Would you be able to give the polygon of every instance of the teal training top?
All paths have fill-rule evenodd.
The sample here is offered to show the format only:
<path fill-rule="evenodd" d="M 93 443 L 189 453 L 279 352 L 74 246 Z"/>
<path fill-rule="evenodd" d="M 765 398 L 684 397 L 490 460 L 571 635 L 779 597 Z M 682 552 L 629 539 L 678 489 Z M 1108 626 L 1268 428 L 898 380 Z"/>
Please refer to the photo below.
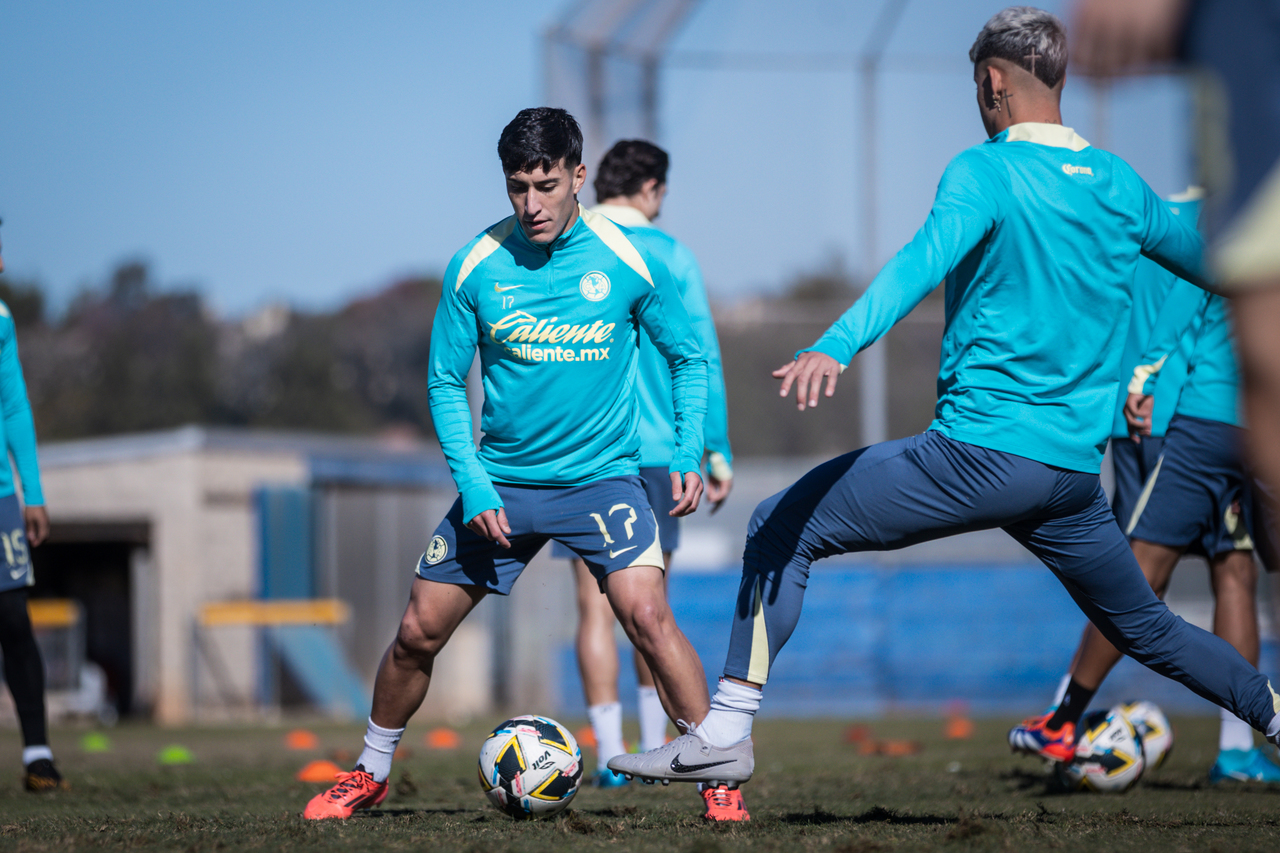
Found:
<path fill-rule="evenodd" d="M 22 483 L 24 503 L 29 506 L 43 506 L 44 502 L 37 456 L 37 445 L 35 429 L 19 358 L 14 322 L 7 305 L 0 301 L 0 407 L 2 411 L 3 445 L 7 451 L 0 462 L 0 497 L 6 497 L 16 492 L 10 456 L 16 466 Z"/>
<path fill-rule="evenodd" d="M 1177 277 L 1152 261 L 1141 257 L 1135 276 L 1132 312 L 1119 374 L 1121 378 L 1112 428 L 1112 439 L 1128 439 L 1128 428 L 1124 413 L 1130 377 L 1138 366 L 1150 341 L 1162 308 L 1166 306 Z M 1155 379 L 1151 435 L 1158 437 L 1164 435 L 1187 376 L 1189 347 L 1176 347 L 1169 353 Z M 1182 217 L 1189 225 L 1197 222 L 1201 205 L 1199 199 L 1182 196 L 1167 202 L 1171 212 Z M 1193 287 L 1196 298 L 1203 297 L 1205 292 Z M 1194 334 L 1188 330 L 1187 337 Z"/>
<path fill-rule="evenodd" d="M 1184 281 L 1177 281 L 1170 292 L 1149 343 L 1133 373 L 1126 392 L 1152 394 L 1158 406 L 1165 384 L 1162 377 L 1170 362 L 1184 361 L 1188 367 L 1187 377 L 1175 402 L 1175 413 L 1237 426 L 1243 426 L 1238 397 L 1239 377 L 1227 301 L 1224 297 L 1205 292 Z"/>
<path fill-rule="evenodd" d="M 862 297 L 811 347 L 844 363 L 883 335 L 945 278 L 945 328 L 942 341 L 934 429 L 954 439 L 1077 471 L 1098 473 L 1112 424 L 1124 335 L 1128 331 L 1134 277 L 1140 254 L 1148 256 L 1185 278 L 1201 281 L 1203 242 L 1194 229 L 1186 227 L 1134 171 L 1117 156 L 1091 147 L 1068 127 L 1023 122 L 960 154 L 945 169 L 928 219 L 910 243 L 885 266 Z"/>
<path fill-rule="evenodd" d="M 677 290 L 666 268 L 631 231 L 580 207 L 577 221 L 548 247 L 530 242 L 512 216 L 480 235 L 455 255 L 444 276 L 442 297 L 433 323 L 428 390 L 434 426 L 462 498 L 464 520 L 503 505 L 492 483 L 567 486 L 638 473 L 640 454 L 636 395 L 638 339 L 641 326 L 668 361 L 673 374 L 676 450 L 668 466 L 671 472 L 698 472 L 702 453 L 702 424 L 706 402 L 706 363 Z M 472 420 L 466 397 L 466 378 L 478 346 L 484 394 L 479 451 L 472 440 Z"/>
<path fill-rule="evenodd" d="M 704 445 L 709 455 L 708 467 L 720 480 L 731 476 L 732 455 L 728 436 L 727 407 L 720 348 L 700 268 L 692 251 L 674 238 L 657 228 L 638 210 L 629 205 L 596 205 L 592 210 L 634 231 L 666 266 L 679 292 L 707 362 L 707 410 L 704 422 Z M 640 408 L 641 467 L 668 467 L 675 450 L 674 413 L 671 390 L 671 372 L 665 358 L 646 334 L 640 340 L 638 397 Z"/>

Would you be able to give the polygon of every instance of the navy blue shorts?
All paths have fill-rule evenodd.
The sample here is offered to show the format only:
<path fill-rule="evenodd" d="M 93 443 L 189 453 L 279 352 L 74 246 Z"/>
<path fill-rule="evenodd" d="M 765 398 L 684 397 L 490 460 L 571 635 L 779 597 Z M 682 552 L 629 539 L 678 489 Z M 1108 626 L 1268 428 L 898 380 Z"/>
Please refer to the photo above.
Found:
<path fill-rule="evenodd" d="M 680 537 L 680 519 L 669 514 L 678 502 L 671 498 L 671 487 L 669 469 L 661 467 L 640 468 L 639 474 L 651 508 L 656 519 L 660 539 L 665 552 L 673 552 L 679 547 Z M 571 559 L 577 556 L 572 550 L 558 541 L 552 541 L 551 557 Z"/>
<path fill-rule="evenodd" d="M 1111 447 L 1115 485 L 1111 505 L 1117 521 L 1123 530 L 1127 527 L 1144 486 L 1155 467 L 1163 447 L 1164 437 L 1144 436 L 1139 443 L 1126 438 L 1111 438 Z"/>
<path fill-rule="evenodd" d="M 610 478 L 579 486 L 559 487 L 495 484 L 512 531 L 507 537 L 512 547 L 508 550 L 466 528 L 459 497 L 434 534 L 416 569 L 418 578 L 449 584 L 481 586 L 500 594 L 508 594 L 527 563 L 551 540 L 565 544 L 572 554 L 582 558 L 598 582 L 614 571 L 636 566 L 663 566 L 662 545 L 657 525 L 638 475 Z"/>
<path fill-rule="evenodd" d="M 34 585 L 34 576 L 26 539 L 24 519 L 16 495 L 10 495 L 0 499 L 0 592 L 6 592 L 15 589 L 28 587 Z"/>
<path fill-rule="evenodd" d="M 1140 495 L 1128 522 L 1121 522 L 1127 536 L 1135 539 L 1176 548 L 1187 548 L 1188 552 L 1209 558 L 1233 550 L 1254 550 L 1244 515 L 1245 479 L 1242 457 L 1242 431 L 1237 427 L 1215 421 L 1175 415 L 1167 430 L 1163 450 Z"/>

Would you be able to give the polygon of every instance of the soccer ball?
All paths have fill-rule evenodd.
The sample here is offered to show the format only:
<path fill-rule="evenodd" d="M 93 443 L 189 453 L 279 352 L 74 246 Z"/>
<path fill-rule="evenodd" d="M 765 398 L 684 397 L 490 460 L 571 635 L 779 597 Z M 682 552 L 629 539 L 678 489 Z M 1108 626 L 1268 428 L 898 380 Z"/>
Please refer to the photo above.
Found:
<path fill-rule="evenodd" d="M 541 716 L 523 715 L 506 720 L 494 729 L 482 745 L 479 757 L 479 777 L 482 788 L 494 807 L 516 819 L 528 819 L 551 816 L 565 809 L 576 794 L 583 772 L 581 752 L 572 735 L 556 721 Z"/>
<path fill-rule="evenodd" d="M 1115 709 L 1124 715 L 1131 723 L 1141 739 L 1146 767 L 1148 769 L 1158 768 L 1163 762 L 1173 746 L 1173 731 L 1168 719 L 1158 706 L 1148 701 L 1137 701 L 1119 705 Z"/>
<path fill-rule="evenodd" d="M 1085 789 L 1102 792 L 1122 792 L 1128 790 L 1141 776 L 1145 766 L 1141 740 L 1134 727 L 1118 709 L 1091 712 L 1082 719 L 1077 729 L 1076 757 L 1070 762 L 1060 764 L 1057 769 L 1060 781 L 1069 788 L 1075 790 Z"/>

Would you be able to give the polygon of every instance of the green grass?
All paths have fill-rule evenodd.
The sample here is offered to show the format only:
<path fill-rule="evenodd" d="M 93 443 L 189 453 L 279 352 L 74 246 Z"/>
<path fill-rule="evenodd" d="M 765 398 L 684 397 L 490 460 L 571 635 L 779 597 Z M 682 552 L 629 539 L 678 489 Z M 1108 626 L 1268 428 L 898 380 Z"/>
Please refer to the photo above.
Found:
<path fill-rule="evenodd" d="M 107 754 L 84 754 L 78 747 L 82 730 L 54 731 L 60 766 L 74 785 L 70 792 L 37 797 L 21 791 L 16 772 L 0 785 L 0 849 L 21 851 L 106 850 L 287 850 L 634 851 L 658 849 L 670 852 L 805 851 L 840 853 L 911 850 L 984 851 L 1271 851 L 1280 849 L 1280 789 L 1254 785 L 1209 787 L 1206 776 L 1216 748 L 1216 718 L 1175 719 L 1178 740 L 1167 763 L 1126 795 L 1062 794 L 1050 790 L 1038 760 L 1011 756 L 1003 742 L 1007 721 L 980 721 L 972 740 L 947 741 L 939 720 L 915 719 L 870 722 L 876 737 L 916 739 L 924 749 L 907 757 L 862 756 L 843 739 L 848 723 L 831 721 L 761 722 L 756 729 L 758 775 L 744 790 L 753 819 L 748 825 L 704 825 L 692 785 L 581 791 L 567 814 L 549 821 L 517 824 L 489 807 L 475 780 L 474 759 L 485 731 L 478 725 L 463 729 L 463 748 L 448 753 L 423 747 L 424 728 L 411 728 L 404 742 L 414 753 L 395 765 L 393 790 L 383 809 L 347 821 L 305 822 L 300 809 L 322 786 L 296 782 L 293 774 L 307 761 L 359 746 L 362 730 L 351 726 L 313 726 L 323 745 L 315 752 L 291 752 L 282 745 L 286 727 L 166 731 L 132 724 L 108 731 L 114 748 Z M 154 758 L 161 747 L 176 742 L 191 749 L 197 760 L 188 766 L 158 767 Z M 5 755 L 17 756 L 16 736 L 10 734 Z"/>

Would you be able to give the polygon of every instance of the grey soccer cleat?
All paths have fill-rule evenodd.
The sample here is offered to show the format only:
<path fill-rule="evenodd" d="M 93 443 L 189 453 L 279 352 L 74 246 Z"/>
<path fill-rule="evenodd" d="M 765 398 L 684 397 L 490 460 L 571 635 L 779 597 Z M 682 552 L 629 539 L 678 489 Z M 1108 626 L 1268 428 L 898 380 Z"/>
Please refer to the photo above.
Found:
<path fill-rule="evenodd" d="M 618 755 L 608 761 L 608 769 L 644 780 L 674 781 L 724 783 L 733 787 L 750 779 L 754 769 L 753 747 L 750 738 L 726 748 L 716 747 L 691 732 L 675 739 L 663 746 L 645 753 Z"/>

